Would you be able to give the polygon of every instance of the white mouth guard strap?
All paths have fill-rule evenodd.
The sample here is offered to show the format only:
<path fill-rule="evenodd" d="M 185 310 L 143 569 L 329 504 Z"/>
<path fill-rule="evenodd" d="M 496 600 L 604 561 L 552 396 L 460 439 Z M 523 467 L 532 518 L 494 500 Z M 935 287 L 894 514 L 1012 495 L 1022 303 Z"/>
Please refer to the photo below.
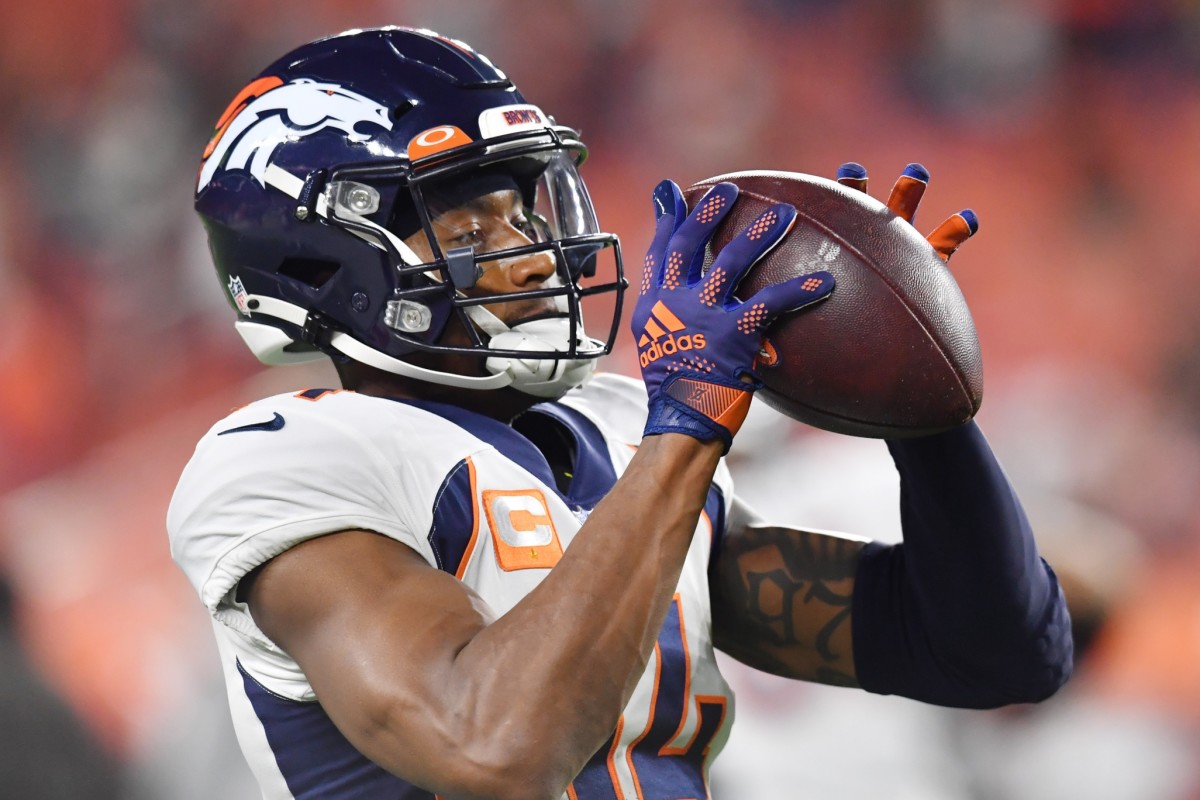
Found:
<path fill-rule="evenodd" d="M 344 214 L 345 218 L 368 228 L 377 236 L 390 243 L 405 265 L 418 266 L 422 261 L 409 245 L 385 228 L 361 216 L 350 214 Z M 354 228 L 350 230 L 365 240 L 382 249 L 386 249 L 376 241 L 372 241 L 369 235 Z M 318 202 L 318 207 L 322 207 L 325 195 L 323 192 Z"/>
<path fill-rule="evenodd" d="M 502 388 L 511 384 L 513 380 L 512 374 L 503 372 L 487 376 L 467 376 L 426 369 L 387 355 L 360 342 L 347 334 L 336 332 L 330 336 L 330 347 L 357 361 L 396 374 L 433 383 L 461 388 L 485 390 Z M 308 314 L 303 308 L 275 298 L 258 295 L 249 295 L 246 300 L 257 303 L 255 313 L 274 317 L 300 327 L 304 327 Z"/>
<path fill-rule="evenodd" d="M 473 305 L 464 308 L 465 313 L 478 328 L 490 337 L 494 337 L 513 330 L 496 316 L 481 305 Z"/>
<path fill-rule="evenodd" d="M 298 199 L 303 188 L 304 181 L 274 164 L 269 164 L 264 173 L 264 182 L 268 185 L 281 191 L 294 199 Z"/>
<path fill-rule="evenodd" d="M 385 371 L 424 381 L 452 387 L 479 390 L 489 390 L 502 388 L 512 384 L 514 378 L 511 372 L 506 371 L 487 376 L 467 376 L 426 369 L 392 357 L 373 349 L 344 333 L 336 333 L 331 336 L 330 345 L 335 349 L 354 360 Z"/>

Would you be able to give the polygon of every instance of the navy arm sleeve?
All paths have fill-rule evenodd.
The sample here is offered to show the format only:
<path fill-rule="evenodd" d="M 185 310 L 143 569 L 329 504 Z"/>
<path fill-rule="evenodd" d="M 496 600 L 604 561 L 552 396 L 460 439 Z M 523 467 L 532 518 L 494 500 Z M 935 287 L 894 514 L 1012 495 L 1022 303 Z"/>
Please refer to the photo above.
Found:
<path fill-rule="evenodd" d="M 1036 702 L 1053 694 L 1071 674 L 1073 645 L 1068 611 L 1054 572 L 1039 556 L 1026 514 L 979 428 L 973 422 L 943 434 L 887 444 L 900 474 L 903 543 L 892 547 L 873 542 L 864 549 L 858 565 L 853 599 L 852 629 L 855 664 L 859 684 L 870 692 L 901 695 L 940 705 L 985 709 L 1011 703 Z"/>

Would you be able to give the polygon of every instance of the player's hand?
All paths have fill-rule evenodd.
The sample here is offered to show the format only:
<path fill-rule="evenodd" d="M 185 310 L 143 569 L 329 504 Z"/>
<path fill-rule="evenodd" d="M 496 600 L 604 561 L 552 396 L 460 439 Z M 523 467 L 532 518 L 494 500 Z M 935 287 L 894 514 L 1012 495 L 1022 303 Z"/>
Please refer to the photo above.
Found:
<path fill-rule="evenodd" d="M 919 163 L 910 163 L 905 169 L 894 185 L 887 202 L 888 208 L 913 225 L 916 212 L 930 177 L 928 170 Z M 970 209 L 965 209 L 948 218 L 925 237 L 943 259 L 947 261 L 960 245 L 978 231 L 978 216 Z M 838 183 L 863 192 L 867 191 L 868 176 L 865 167 L 855 162 L 847 162 L 840 166 L 837 172 Z"/>
<path fill-rule="evenodd" d="M 640 295 L 632 315 L 632 328 L 649 397 L 649 416 L 644 435 L 676 432 L 702 440 L 720 439 L 727 449 L 747 414 L 752 394 L 761 384 L 753 369 L 762 344 L 762 330 L 780 314 L 802 308 L 829 295 L 835 284 L 829 272 L 817 272 L 770 286 L 741 302 L 732 293 L 747 270 L 788 232 L 797 216 L 793 206 L 781 203 L 768 209 L 720 251 L 707 273 L 703 273 L 705 246 L 736 201 L 739 189 L 729 182 L 714 186 L 689 215 L 678 185 L 668 180 L 657 185 L 653 197 L 657 222 L 654 239 L 645 259 Z"/>

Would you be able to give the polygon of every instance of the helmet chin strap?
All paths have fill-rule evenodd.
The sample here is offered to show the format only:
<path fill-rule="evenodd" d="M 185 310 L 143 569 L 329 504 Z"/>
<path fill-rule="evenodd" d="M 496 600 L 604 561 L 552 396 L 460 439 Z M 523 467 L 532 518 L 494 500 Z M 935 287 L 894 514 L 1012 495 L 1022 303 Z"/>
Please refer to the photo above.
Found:
<path fill-rule="evenodd" d="M 509 386 L 536 397 L 552 399 L 585 382 L 595 370 L 596 358 L 578 359 L 557 359 L 492 356 L 486 362 L 487 376 L 469 376 L 424 368 L 383 353 L 344 333 L 332 334 L 329 344 L 332 348 L 358 362 L 398 375 L 436 384 L 476 390 L 493 390 Z M 565 317 L 535 320 L 510 327 L 486 309 L 474 305 L 466 311 L 474 323 L 490 336 L 489 348 L 532 352 L 569 349 L 570 322 Z M 263 363 L 272 365 L 298 362 L 321 357 L 319 353 L 291 353 L 284 349 L 295 341 L 278 327 L 248 320 L 238 320 L 236 328 L 252 351 Z M 299 306 L 269 296 L 249 295 L 256 305 L 255 313 L 277 318 L 302 328 L 308 314 Z M 602 349 L 602 343 L 587 337 L 579 329 L 577 347 L 585 353 Z"/>
<path fill-rule="evenodd" d="M 567 391 L 587 381 L 596 369 L 596 357 L 571 359 L 527 358 L 494 355 L 486 360 L 486 368 L 494 374 L 506 374 L 511 376 L 511 387 L 535 397 L 553 399 L 561 396 Z M 510 327 L 482 306 L 471 306 L 466 311 L 473 323 L 489 336 L 488 348 L 531 352 L 564 351 L 570 348 L 570 321 L 567 317 L 546 318 L 520 323 Z M 602 350 L 604 344 L 586 336 L 578 326 L 576 348 L 583 352 L 596 352 Z"/>

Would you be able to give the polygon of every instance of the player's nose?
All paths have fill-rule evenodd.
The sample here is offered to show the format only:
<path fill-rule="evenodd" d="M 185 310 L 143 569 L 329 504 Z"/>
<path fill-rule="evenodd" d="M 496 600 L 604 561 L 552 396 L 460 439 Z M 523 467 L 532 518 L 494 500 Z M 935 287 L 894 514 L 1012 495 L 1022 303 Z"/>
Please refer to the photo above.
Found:
<path fill-rule="evenodd" d="M 542 251 L 514 260 L 509 269 L 509 279 L 516 288 L 529 288 L 550 278 L 555 272 L 555 261 L 550 252 Z"/>

